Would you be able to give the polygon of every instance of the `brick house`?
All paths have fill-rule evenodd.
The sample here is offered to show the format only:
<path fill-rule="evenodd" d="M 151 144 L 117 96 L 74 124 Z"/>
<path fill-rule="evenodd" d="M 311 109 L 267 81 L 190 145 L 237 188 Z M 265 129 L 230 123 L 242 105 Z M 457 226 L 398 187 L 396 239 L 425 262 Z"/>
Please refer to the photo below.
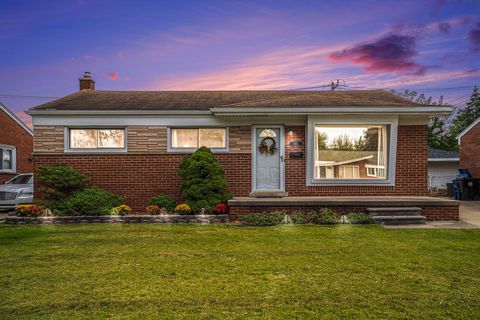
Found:
<path fill-rule="evenodd" d="M 286 207 L 278 201 L 296 201 L 296 206 L 306 210 L 310 208 L 309 201 L 338 198 L 342 208 L 360 209 L 383 197 L 384 203 L 392 204 L 400 198 L 413 205 L 423 208 L 426 218 L 443 220 L 458 219 L 458 204 L 426 199 L 428 189 L 427 156 L 427 124 L 430 116 L 451 113 L 451 107 L 418 105 L 384 90 L 324 91 L 106 91 L 95 90 L 95 84 L 88 73 L 80 81 L 80 91 L 51 102 L 31 108 L 28 113 L 33 117 L 34 133 L 34 167 L 59 164 L 69 165 L 90 175 L 94 184 L 125 197 L 127 203 L 135 210 L 141 211 L 153 196 L 163 193 L 181 201 L 180 187 L 181 181 L 176 171 L 183 156 L 204 145 L 210 148 L 225 168 L 230 190 L 236 198 L 230 202 L 232 217 L 258 207 L 248 201 L 265 199 L 266 203 L 259 203 L 270 210 Z M 315 197 L 307 201 L 301 200 L 301 197 Z"/>
<path fill-rule="evenodd" d="M 0 184 L 2 184 L 16 175 L 20 173 L 29 173 L 33 172 L 32 154 L 33 152 L 33 131 L 28 127 L 12 112 L 5 106 L 0 103 Z"/>
<path fill-rule="evenodd" d="M 475 121 L 468 127 L 462 132 L 461 132 L 457 138 L 458 140 L 460 156 L 460 168 L 465 168 L 469 170 L 473 177 L 480 178 L 480 118 Z"/>

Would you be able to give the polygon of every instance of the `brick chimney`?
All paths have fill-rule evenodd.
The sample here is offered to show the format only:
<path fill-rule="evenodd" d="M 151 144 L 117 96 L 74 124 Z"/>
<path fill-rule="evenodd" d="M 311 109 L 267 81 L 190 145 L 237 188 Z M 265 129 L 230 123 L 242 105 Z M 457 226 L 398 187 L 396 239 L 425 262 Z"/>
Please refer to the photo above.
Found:
<path fill-rule="evenodd" d="M 83 76 L 83 77 L 79 79 L 80 92 L 82 90 L 95 90 L 95 81 L 92 79 L 91 74 L 90 72 L 86 71 Z"/>

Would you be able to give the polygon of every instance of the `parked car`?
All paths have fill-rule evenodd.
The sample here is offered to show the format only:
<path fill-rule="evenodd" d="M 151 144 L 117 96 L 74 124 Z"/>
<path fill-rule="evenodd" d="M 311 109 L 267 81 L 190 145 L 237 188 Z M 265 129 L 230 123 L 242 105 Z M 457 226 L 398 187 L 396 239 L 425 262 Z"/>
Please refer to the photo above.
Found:
<path fill-rule="evenodd" d="M 0 185 L 0 210 L 5 211 L 13 210 L 20 204 L 29 204 L 33 203 L 33 173 L 28 173 L 26 174 L 20 174 L 9 180 L 2 185 Z"/>

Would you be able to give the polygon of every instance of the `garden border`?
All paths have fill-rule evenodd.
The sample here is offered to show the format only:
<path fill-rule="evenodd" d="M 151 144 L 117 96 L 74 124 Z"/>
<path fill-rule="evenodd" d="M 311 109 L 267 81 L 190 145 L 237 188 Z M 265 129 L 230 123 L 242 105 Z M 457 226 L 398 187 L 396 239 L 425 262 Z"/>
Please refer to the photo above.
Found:
<path fill-rule="evenodd" d="M 204 224 L 220 224 L 229 222 L 229 218 L 228 214 L 224 214 L 220 215 L 136 215 L 114 216 L 109 216 L 105 215 L 101 216 L 61 216 L 31 217 L 7 216 L 5 220 L 6 224 L 16 225 L 33 224 L 67 224 L 90 223 L 95 223 L 128 224 L 132 223 L 136 224 L 147 223 L 169 223 L 174 224 L 181 223 Z"/>

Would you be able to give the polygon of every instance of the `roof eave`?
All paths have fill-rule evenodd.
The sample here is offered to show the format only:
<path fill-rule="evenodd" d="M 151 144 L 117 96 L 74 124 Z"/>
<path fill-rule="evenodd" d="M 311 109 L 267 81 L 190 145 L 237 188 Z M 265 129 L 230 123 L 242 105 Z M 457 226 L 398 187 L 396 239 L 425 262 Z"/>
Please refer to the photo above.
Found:
<path fill-rule="evenodd" d="M 210 115 L 213 113 L 208 110 L 141 110 L 137 109 L 133 110 L 59 110 L 57 109 L 35 110 L 32 109 L 26 112 L 26 113 L 32 116 L 110 116 L 114 115 L 121 116 L 129 116 L 133 115 L 138 116 L 164 115 L 166 116 L 170 115 L 174 116 L 183 115 L 187 116 L 202 115 Z"/>
<path fill-rule="evenodd" d="M 337 107 L 333 106 L 318 106 L 314 107 L 288 107 L 276 107 L 272 108 L 266 107 L 216 107 L 209 109 L 216 115 L 253 115 L 274 113 L 277 114 L 290 114 L 294 115 L 317 114 L 330 114 L 334 113 L 351 114 L 365 113 L 378 114 L 412 114 L 437 115 L 450 114 L 454 108 L 449 106 L 375 106 L 341 106 Z"/>

